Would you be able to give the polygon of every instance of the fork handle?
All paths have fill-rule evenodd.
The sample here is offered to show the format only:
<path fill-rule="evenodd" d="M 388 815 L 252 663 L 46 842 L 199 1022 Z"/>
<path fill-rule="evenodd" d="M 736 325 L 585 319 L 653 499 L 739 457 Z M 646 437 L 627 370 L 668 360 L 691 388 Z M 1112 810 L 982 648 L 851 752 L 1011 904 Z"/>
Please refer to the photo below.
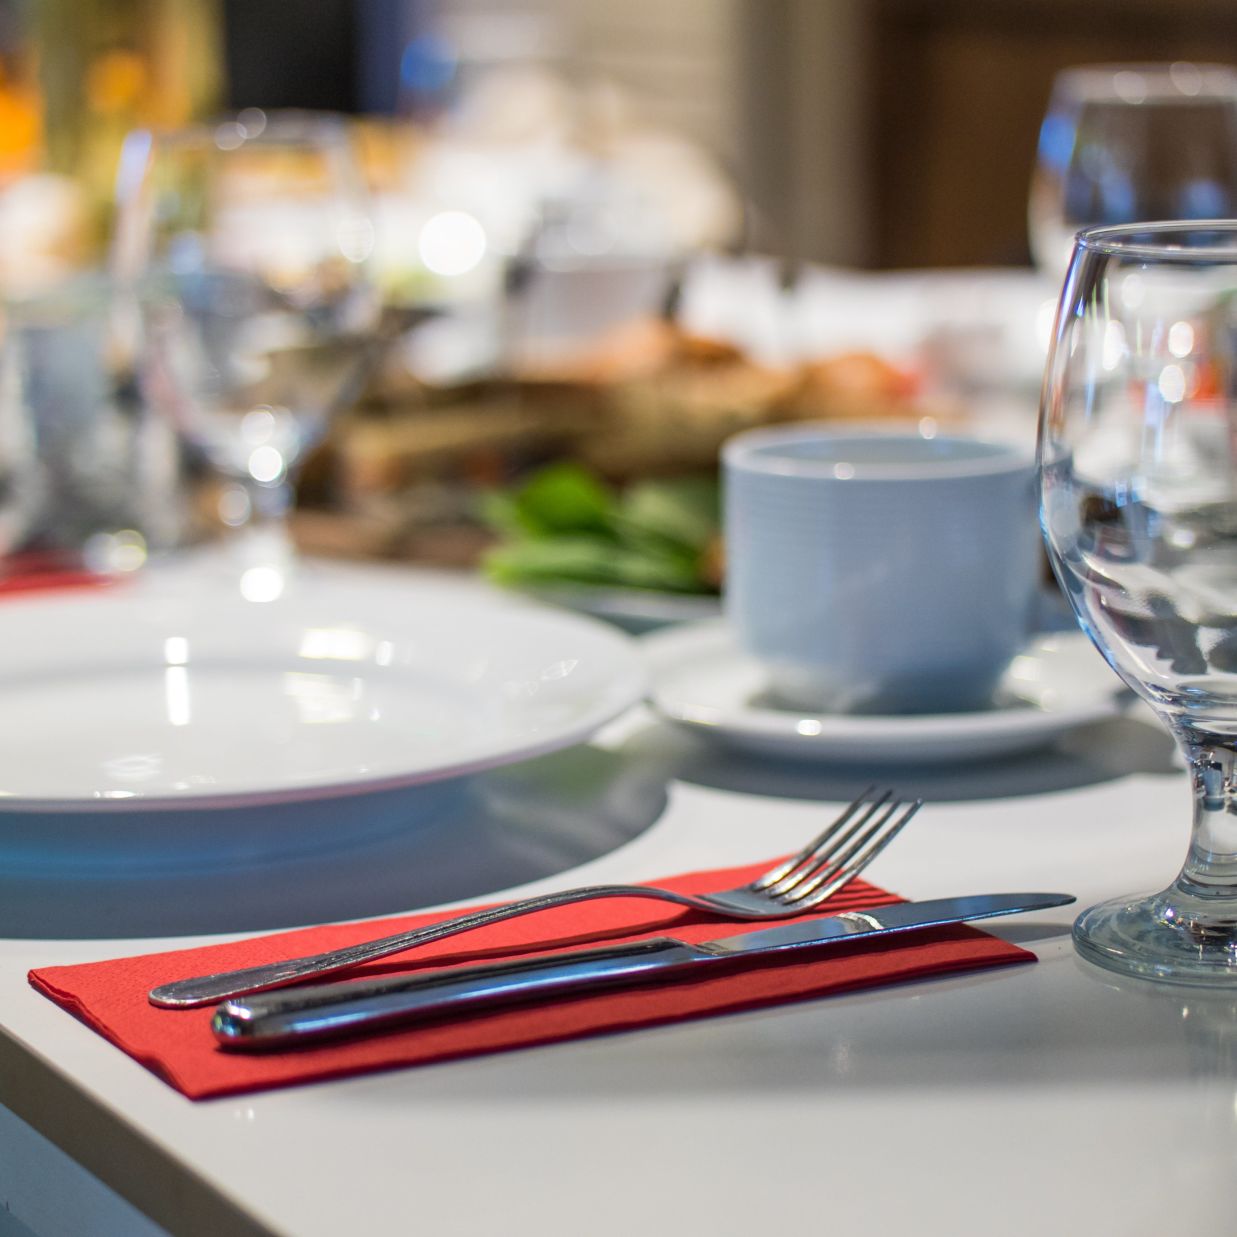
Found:
<path fill-rule="evenodd" d="M 488 965 L 460 967 L 410 977 L 403 975 L 368 981 L 335 983 L 287 992 L 271 993 L 220 1005 L 211 1022 L 215 1038 L 224 1048 L 252 1051 L 280 1048 L 350 1035 L 374 1033 L 448 1012 L 457 1013 L 523 1001 L 542 994 L 625 985 L 655 970 L 668 977 L 681 975 L 685 969 L 720 961 L 713 955 L 671 938 L 653 938 L 637 942 Z"/>
<path fill-rule="evenodd" d="M 216 1003 L 231 997 L 261 992 L 330 974 L 476 928 L 571 903 L 613 897 L 652 898 L 691 907 L 699 905 L 693 898 L 650 886 L 598 885 L 531 897 L 369 941 L 323 953 L 248 968 L 173 981 L 153 988 L 147 996 L 151 1004 L 166 1008 L 189 1008 Z"/>

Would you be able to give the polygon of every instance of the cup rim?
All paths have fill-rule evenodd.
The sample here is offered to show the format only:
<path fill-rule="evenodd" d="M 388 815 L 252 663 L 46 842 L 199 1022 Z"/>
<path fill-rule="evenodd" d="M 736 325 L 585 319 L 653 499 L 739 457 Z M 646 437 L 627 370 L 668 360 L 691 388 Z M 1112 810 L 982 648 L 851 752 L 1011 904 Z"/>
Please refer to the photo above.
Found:
<path fill-rule="evenodd" d="M 1217 219 L 1148 221 L 1083 229 L 1075 236 L 1076 249 L 1107 256 L 1187 264 L 1198 261 L 1212 264 L 1218 261 L 1237 264 L 1237 218 Z M 1194 231 L 1219 233 L 1229 238 L 1231 244 L 1187 246 L 1172 243 L 1172 236 Z M 1162 237 L 1148 241 L 1148 237 Z"/>
<path fill-rule="evenodd" d="M 950 433 L 927 436 L 904 430 L 863 429 L 856 427 L 798 427 L 776 426 L 741 432 L 722 444 L 723 463 L 728 467 L 762 475 L 838 481 L 931 481 L 1032 472 L 1035 466 L 1034 452 L 1014 443 L 978 434 Z M 821 441 L 869 441 L 882 438 L 937 443 L 961 442 L 993 448 L 990 454 L 963 459 L 935 458 L 903 463 L 800 459 L 763 454 L 768 448 Z"/>

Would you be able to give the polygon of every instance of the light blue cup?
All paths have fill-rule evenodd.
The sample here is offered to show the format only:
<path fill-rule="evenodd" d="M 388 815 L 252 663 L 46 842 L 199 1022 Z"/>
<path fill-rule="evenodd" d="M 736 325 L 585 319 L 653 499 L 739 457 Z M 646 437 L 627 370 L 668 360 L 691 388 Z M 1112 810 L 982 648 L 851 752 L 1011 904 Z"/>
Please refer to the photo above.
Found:
<path fill-rule="evenodd" d="M 1003 672 L 1031 633 L 1041 563 L 1034 460 L 1028 450 L 978 439 L 799 425 L 747 432 L 723 445 L 724 511 L 727 554 L 726 613 L 741 648 L 764 664 L 771 694 L 787 706 L 818 711 L 890 714 L 963 711 L 989 706 Z"/>

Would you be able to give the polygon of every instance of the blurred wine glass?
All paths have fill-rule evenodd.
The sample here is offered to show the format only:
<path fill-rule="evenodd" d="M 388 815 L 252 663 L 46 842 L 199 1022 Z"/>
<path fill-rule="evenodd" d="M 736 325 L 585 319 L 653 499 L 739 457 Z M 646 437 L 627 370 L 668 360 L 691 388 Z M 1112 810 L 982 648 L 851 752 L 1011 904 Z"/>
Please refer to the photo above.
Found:
<path fill-rule="evenodd" d="M 134 133 L 125 144 L 119 169 L 115 267 L 133 292 L 134 317 L 140 324 L 143 381 L 149 397 L 228 480 L 217 502 L 222 523 L 245 534 L 233 542 L 246 562 L 287 564 L 291 557 L 286 520 L 298 466 L 326 429 L 331 416 L 355 397 L 374 357 L 380 305 L 369 267 L 374 235 L 362 177 L 343 121 L 326 115 L 249 111 L 227 121 L 162 134 Z"/>
<path fill-rule="evenodd" d="M 46 478 L 38 460 L 37 437 L 27 394 L 29 384 L 21 330 L 10 307 L 6 305 L 0 319 L 0 565 L 0 577 L 12 570 L 12 557 L 22 546 L 46 503 Z"/>
<path fill-rule="evenodd" d="M 134 358 L 117 311 L 123 308 L 111 280 L 95 271 L 49 281 L 18 296 L 0 298 L 0 556 L 5 576 L 84 571 L 109 575 L 138 569 L 150 556 L 183 547 L 193 536 L 189 515 L 191 486 L 173 427 L 149 409 L 134 378 Z"/>
<path fill-rule="evenodd" d="M 1237 215 L 1237 71 L 1227 67 L 1180 62 L 1169 64 L 1095 65 L 1066 69 L 1056 77 L 1041 131 L 1029 198 L 1028 217 L 1031 251 L 1037 267 L 1059 285 L 1070 257 L 1073 235 L 1085 227 L 1165 220 L 1212 219 Z"/>

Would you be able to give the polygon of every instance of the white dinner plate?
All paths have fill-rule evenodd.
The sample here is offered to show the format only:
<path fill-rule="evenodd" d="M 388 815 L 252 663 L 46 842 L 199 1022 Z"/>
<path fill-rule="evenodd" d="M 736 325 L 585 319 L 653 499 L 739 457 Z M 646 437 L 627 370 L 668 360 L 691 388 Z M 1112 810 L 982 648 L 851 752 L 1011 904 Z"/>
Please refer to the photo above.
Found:
<path fill-rule="evenodd" d="M 666 718 L 730 746 L 783 757 L 821 761 L 918 761 L 962 760 L 1007 755 L 1043 746 L 1073 727 L 1117 715 L 1133 697 L 1080 632 L 1055 633 L 1035 639 L 1012 663 L 990 709 L 947 714 L 892 716 L 806 714 L 777 708 L 761 700 L 765 682 L 759 665 L 736 648 L 731 631 L 722 620 L 668 629 L 641 638 L 652 678 L 651 699 L 656 710 Z"/>
<path fill-rule="evenodd" d="M 646 678 L 634 641 L 599 622 L 435 575 L 315 564 L 298 569 L 281 597 L 250 602 L 218 572 L 160 572 L 108 589 L 0 601 L 0 807 L 13 811 L 239 806 L 409 786 L 503 765 L 580 742 L 643 696 Z"/>

